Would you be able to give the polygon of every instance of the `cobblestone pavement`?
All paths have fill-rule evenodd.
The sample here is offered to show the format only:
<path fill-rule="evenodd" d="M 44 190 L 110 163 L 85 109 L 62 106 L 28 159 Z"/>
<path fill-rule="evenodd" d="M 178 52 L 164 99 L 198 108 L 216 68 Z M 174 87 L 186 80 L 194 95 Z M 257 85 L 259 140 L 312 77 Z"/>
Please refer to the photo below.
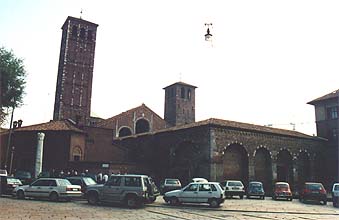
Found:
<path fill-rule="evenodd" d="M 327 219 L 332 220 L 339 219 L 339 209 L 333 207 L 331 201 L 328 205 L 308 204 L 303 204 L 296 200 L 292 202 L 286 201 L 273 201 L 269 198 L 263 201 L 261 200 L 234 199 L 226 200 L 224 204 L 219 208 L 212 209 L 205 205 L 183 205 L 175 207 L 170 206 L 164 203 L 160 196 L 156 202 L 139 209 L 130 209 L 117 205 L 106 205 L 92 206 L 87 204 L 87 201 L 59 202 L 54 202 L 28 199 L 24 200 L 20 200 L 9 197 L 0 197 L 0 219 L 18 220 L 19 219 L 62 219 L 66 220 L 85 219 L 126 219 L 145 220 L 149 219 L 168 220 L 176 220 L 180 219 L 189 220 L 213 220 L 224 219 L 228 220 L 239 219 L 249 220 L 256 219 L 285 219 L 289 220 L 296 219 L 312 220 L 321 219 Z"/>

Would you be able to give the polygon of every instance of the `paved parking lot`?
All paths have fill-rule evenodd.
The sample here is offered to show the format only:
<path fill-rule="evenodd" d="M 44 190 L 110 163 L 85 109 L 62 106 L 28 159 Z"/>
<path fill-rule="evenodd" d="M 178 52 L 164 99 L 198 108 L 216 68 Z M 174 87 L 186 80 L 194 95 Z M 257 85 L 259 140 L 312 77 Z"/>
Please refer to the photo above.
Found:
<path fill-rule="evenodd" d="M 263 201 L 261 200 L 234 199 L 226 200 L 222 207 L 214 209 L 209 208 L 207 205 L 186 205 L 175 207 L 170 206 L 164 203 L 160 196 L 155 203 L 139 209 L 130 209 L 117 205 L 106 205 L 94 206 L 88 205 L 86 201 L 60 202 L 52 202 L 32 199 L 20 200 L 9 197 L 0 197 L 0 219 L 5 219 L 14 220 L 21 219 L 63 219 L 67 220 L 74 219 L 138 219 L 146 220 L 149 219 L 176 220 L 180 219 L 189 220 L 198 219 L 196 220 L 237 219 L 302 219 L 306 220 L 327 219 L 332 220 L 339 219 L 339 209 L 333 207 L 331 201 L 326 206 L 315 204 L 302 204 L 295 200 L 293 202 L 283 201 L 273 201 L 269 198 Z"/>

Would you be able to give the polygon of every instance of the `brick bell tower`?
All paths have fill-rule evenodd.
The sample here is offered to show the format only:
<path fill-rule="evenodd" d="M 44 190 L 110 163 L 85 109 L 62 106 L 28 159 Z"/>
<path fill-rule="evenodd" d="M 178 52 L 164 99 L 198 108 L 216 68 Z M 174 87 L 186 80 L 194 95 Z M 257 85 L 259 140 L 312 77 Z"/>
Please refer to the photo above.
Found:
<path fill-rule="evenodd" d="M 165 92 L 165 107 L 164 118 L 167 123 L 171 126 L 175 126 L 179 125 L 192 123 L 195 122 L 195 90 L 196 86 L 190 85 L 182 82 L 178 82 L 164 88 Z"/>
<path fill-rule="evenodd" d="M 76 18 L 68 16 L 62 27 L 62 36 L 59 60 L 54 109 L 53 120 L 70 119 L 81 125 L 88 125 L 90 120 L 92 84 L 94 61 L 96 38 L 96 34 L 98 25 L 80 18 Z"/>

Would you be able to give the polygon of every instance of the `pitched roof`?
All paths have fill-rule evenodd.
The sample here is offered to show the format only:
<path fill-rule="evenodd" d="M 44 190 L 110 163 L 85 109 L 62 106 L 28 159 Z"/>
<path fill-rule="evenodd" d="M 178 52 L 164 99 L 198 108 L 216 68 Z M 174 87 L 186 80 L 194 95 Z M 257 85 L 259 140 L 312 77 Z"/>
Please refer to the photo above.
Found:
<path fill-rule="evenodd" d="M 311 104 L 313 105 L 318 102 L 321 101 L 330 99 L 335 98 L 339 98 L 339 89 L 337 90 L 336 90 L 330 93 L 320 97 L 309 102 L 306 104 Z"/>
<path fill-rule="evenodd" d="M 319 139 L 319 137 L 316 137 L 308 135 L 295 131 L 288 130 L 269 127 L 252 124 L 245 123 L 219 119 L 211 118 L 206 120 L 205 120 L 188 124 L 172 127 L 152 132 L 140 134 L 132 135 L 135 136 L 139 136 L 143 135 L 160 133 L 164 132 L 173 131 L 191 128 L 201 126 L 209 125 L 216 126 L 220 126 L 232 129 L 239 130 L 239 129 L 247 131 L 253 131 L 263 133 L 267 133 L 275 135 L 279 135 L 297 137 L 301 138 L 314 139 L 314 138 Z M 120 139 L 126 138 L 132 136 L 125 136 L 127 137 L 123 137 Z"/>
<path fill-rule="evenodd" d="M 163 88 L 164 89 L 165 89 L 174 85 L 178 84 L 179 85 L 188 86 L 193 88 L 197 88 L 197 87 L 183 82 L 179 81 L 180 82 L 177 82 Z"/>
<path fill-rule="evenodd" d="M 104 120 L 98 123 L 97 126 L 99 127 L 103 127 L 108 124 L 110 124 L 110 123 L 115 121 L 117 119 L 125 115 L 127 115 L 132 112 L 133 112 L 138 109 L 140 108 L 144 108 L 149 111 L 153 113 L 154 115 L 160 119 L 165 120 L 163 119 L 157 114 L 143 103 L 142 104 L 142 105 L 136 107 L 128 110 L 112 117 Z"/>
<path fill-rule="evenodd" d="M 52 121 L 45 123 L 37 124 L 23 127 L 14 129 L 16 132 L 21 131 L 71 131 L 75 132 L 84 133 L 84 131 L 76 127 L 74 124 L 67 120 L 61 120 L 59 121 Z"/>

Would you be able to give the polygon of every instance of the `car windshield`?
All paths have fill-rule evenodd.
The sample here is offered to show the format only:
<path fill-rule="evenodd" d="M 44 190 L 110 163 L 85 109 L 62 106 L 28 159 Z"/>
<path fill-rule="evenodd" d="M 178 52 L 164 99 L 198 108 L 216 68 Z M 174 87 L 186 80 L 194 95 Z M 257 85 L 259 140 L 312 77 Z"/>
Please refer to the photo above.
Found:
<path fill-rule="evenodd" d="M 86 185 L 93 185 L 97 184 L 93 179 L 89 177 L 85 177 L 84 179 L 83 177 L 83 181 L 84 181 Z"/>
<path fill-rule="evenodd" d="M 306 187 L 307 189 L 312 190 L 322 190 L 323 189 L 322 185 L 318 184 L 307 184 Z"/>
<path fill-rule="evenodd" d="M 59 179 L 58 182 L 60 186 L 63 186 L 72 185 L 68 180 L 64 179 Z"/>
<path fill-rule="evenodd" d="M 31 178 L 31 174 L 29 172 L 23 171 L 17 171 L 15 175 L 17 177 Z"/>
<path fill-rule="evenodd" d="M 257 189 L 261 189 L 262 188 L 262 184 L 258 183 L 251 183 L 250 186 L 250 188 Z"/>
<path fill-rule="evenodd" d="M 287 188 L 290 186 L 287 184 L 276 184 L 276 188 Z"/>
<path fill-rule="evenodd" d="M 233 186 L 242 187 L 243 186 L 241 182 L 229 182 L 228 186 Z"/>
<path fill-rule="evenodd" d="M 173 179 L 167 179 L 166 182 L 166 184 L 179 184 L 179 180 Z"/>
<path fill-rule="evenodd" d="M 15 178 L 7 178 L 7 182 L 10 184 L 22 184 L 20 180 Z"/>
<path fill-rule="evenodd" d="M 335 185 L 334 188 L 335 191 L 338 191 L 339 189 L 339 185 Z"/>

